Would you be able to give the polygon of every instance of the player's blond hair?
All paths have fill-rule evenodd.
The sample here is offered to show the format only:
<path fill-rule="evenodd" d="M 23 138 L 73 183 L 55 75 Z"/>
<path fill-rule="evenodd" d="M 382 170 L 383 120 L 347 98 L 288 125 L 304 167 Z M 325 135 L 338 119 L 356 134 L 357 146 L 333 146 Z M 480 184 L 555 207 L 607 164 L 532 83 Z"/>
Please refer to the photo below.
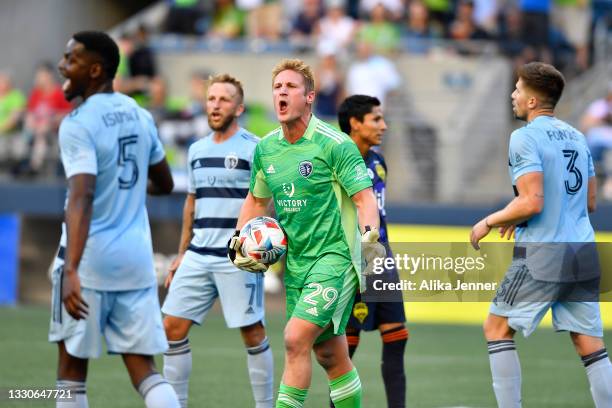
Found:
<path fill-rule="evenodd" d="M 208 89 L 212 84 L 219 83 L 228 83 L 232 85 L 236 88 L 239 99 L 239 103 L 243 103 L 244 98 L 244 94 L 243 87 L 241 81 L 230 75 L 226 73 L 220 74 L 209 77 L 207 87 Z"/>
<path fill-rule="evenodd" d="M 274 80 L 279 73 L 286 70 L 291 70 L 298 73 L 303 76 L 305 87 L 305 92 L 308 93 L 315 89 L 315 84 L 314 75 L 312 70 L 310 66 L 303 61 L 299 59 L 284 59 L 273 68 L 272 73 L 272 80 L 274 83 Z"/>

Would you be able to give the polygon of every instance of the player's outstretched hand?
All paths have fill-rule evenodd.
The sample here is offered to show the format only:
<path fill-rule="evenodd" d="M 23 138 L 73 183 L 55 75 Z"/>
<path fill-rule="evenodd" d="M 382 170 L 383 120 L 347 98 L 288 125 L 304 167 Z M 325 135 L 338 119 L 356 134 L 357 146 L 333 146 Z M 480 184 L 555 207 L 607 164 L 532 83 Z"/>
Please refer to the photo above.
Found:
<path fill-rule="evenodd" d="M 486 217 L 473 226 L 470 236 L 470 241 L 474 249 L 478 250 L 480 249 L 479 244 L 480 240 L 487 236 L 491 230 L 491 226 L 487 223 L 487 219 Z"/>
<path fill-rule="evenodd" d="M 509 226 L 504 226 L 499 228 L 500 238 L 504 239 L 504 235 L 508 241 L 509 240 L 514 236 L 516 226 L 514 225 L 507 225 Z"/>
<path fill-rule="evenodd" d="M 170 285 L 175 273 L 180 265 L 184 256 L 184 253 L 179 253 L 175 259 L 174 259 L 169 268 L 168 271 L 164 284 L 164 285 L 167 290 L 170 286 Z"/>
<path fill-rule="evenodd" d="M 235 233 L 228 242 L 228 257 L 233 264 L 240 269 L 250 272 L 257 273 L 261 273 L 266 271 L 267 267 L 265 264 L 258 262 L 252 258 L 243 256 L 241 250 L 241 243 L 239 239 L 239 231 L 235 231 Z"/>
<path fill-rule="evenodd" d="M 386 258 L 386 248 L 378 241 L 380 236 L 379 230 L 376 228 L 372 228 L 369 226 L 365 226 L 365 231 L 362 235 L 361 241 L 362 245 L 362 258 L 365 264 L 363 270 L 363 274 L 367 276 L 373 274 L 374 262 L 375 258 Z"/>
<path fill-rule="evenodd" d="M 74 319 L 78 320 L 87 318 L 88 314 L 88 305 L 81 296 L 81 291 L 80 280 L 76 271 L 77 270 L 71 271 L 65 270 L 63 275 L 62 284 L 62 301 L 67 311 Z"/>

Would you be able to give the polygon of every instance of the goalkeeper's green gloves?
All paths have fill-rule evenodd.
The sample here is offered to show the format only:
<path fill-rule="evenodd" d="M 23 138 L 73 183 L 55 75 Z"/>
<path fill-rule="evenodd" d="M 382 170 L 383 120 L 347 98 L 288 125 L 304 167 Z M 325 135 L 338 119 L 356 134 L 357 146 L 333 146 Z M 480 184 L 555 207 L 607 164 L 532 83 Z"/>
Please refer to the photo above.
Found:
<path fill-rule="evenodd" d="M 237 229 L 234 234 L 230 239 L 227 246 L 228 252 L 228 257 L 233 264 L 240 269 L 250 272 L 255 273 L 265 272 L 268 268 L 265 264 L 261 263 L 250 257 L 243 256 L 241 249 L 241 243 L 239 237 L 239 232 Z"/>
<path fill-rule="evenodd" d="M 362 259 L 362 273 L 366 276 L 373 274 L 374 260 L 377 258 L 385 259 L 386 255 L 386 248 L 378 241 L 380 236 L 379 230 L 377 228 L 373 228 L 368 225 L 364 229 L 361 239 Z"/>

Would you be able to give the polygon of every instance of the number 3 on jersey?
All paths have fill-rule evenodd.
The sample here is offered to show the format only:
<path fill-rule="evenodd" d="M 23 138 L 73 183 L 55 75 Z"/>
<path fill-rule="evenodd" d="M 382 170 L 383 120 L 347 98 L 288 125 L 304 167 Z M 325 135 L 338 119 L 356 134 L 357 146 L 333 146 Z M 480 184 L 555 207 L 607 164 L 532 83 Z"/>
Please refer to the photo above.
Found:
<path fill-rule="evenodd" d="M 137 159 L 137 157 L 129 152 L 130 146 L 136 147 L 138 137 L 136 134 L 118 138 L 119 148 L 118 165 L 122 167 L 121 174 L 118 178 L 120 189 L 131 189 L 137 183 L 139 174 Z"/>
<path fill-rule="evenodd" d="M 570 158 L 566 168 L 569 173 L 573 174 L 575 179 L 575 183 L 571 186 L 569 180 L 565 180 L 565 187 L 567 194 L 571 195 L 575 195 L 581 188 L 583 183 L 583 179 L 582 174 L 579 169 L 575 167 L 576 160 L 578 157 L 578 152 L 574 150 L 564 149 L 563 154 L 565 158 Z"/>

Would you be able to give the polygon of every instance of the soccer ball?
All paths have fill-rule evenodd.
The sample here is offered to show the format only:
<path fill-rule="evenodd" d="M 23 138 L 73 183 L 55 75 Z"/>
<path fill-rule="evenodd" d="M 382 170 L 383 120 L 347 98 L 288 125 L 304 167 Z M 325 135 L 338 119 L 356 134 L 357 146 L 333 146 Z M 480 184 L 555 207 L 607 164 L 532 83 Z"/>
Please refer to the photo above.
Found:
<path fill-rule="evenodd" d="M 240 232 L 239 237 L 241 244 L 241 250 L 243 256 L 252 258 L 259 262 L 268 265 L 276 263 L 287 251 L 287 239 L 282 229 L 277 221 L 270 217 L 261 216 L 249 220 L 243 227 Z"/>

